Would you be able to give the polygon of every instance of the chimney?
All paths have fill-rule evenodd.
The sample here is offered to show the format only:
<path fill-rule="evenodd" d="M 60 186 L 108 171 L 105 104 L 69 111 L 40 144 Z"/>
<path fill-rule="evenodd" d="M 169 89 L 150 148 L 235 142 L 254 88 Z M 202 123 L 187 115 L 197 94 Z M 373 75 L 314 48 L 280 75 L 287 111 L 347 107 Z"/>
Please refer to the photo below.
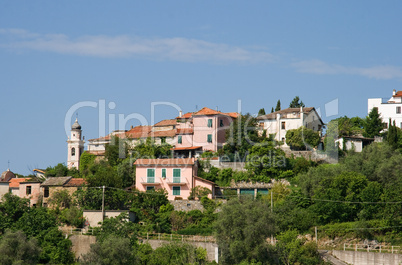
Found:
<path fill-rule="evenodd" d="M 393 92 L 393 96 L 397 95 L 396 94 L 396 90 L 394 88 Z"/>
<path fill-rule="evenodd" d="M 179 116 L 181 119 L 182 115 L 182 110 L 180 110 L 179 112 Z"/>

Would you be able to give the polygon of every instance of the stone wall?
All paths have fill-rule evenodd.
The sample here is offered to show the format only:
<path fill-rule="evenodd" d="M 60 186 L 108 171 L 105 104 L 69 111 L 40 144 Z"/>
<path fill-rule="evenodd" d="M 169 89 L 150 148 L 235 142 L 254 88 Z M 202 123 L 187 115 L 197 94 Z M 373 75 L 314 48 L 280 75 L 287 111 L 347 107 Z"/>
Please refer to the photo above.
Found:
<path fill-rule="evenodd" d="M 201 247 L 207 250 L 207 260 L 210 261 L 216 261 L 218 264 L 218 246 L 216 243 L 200 242 L 190 242 L 186 241 L 183 243 L 187 243 L 192 245 L 196 247 Z M 144 240 L 143 243 L 149 243 L 153 249 L 155 249 L 163 245 L 163 244 L 167 244 L 171 243 L 171 241 L 161 240 L 153 240 L 149 239 L 151 240 Z"/>
<path fill-rule="evenodd" d="M 177 211 L 183 211 L 187 212 L 193 210 L 197 210 L 204 211 L 204 207 L 202 205 L 200 201 L 190 200 L 174 200 L 169 202 L 174 206 L 174 210 Z"/>
<path fill-rule="evenodd" d="M 358 265 L 376 265 L 380 264 L 389 265 L 398 265 L 402 263 L 402 254 L 380 253 L 371 252 L 349 251 L 333 250 L 332 255 L 341 260 L 349 264 Z"/>
<path fill-rule="evenodd" d="M 75 258 L 78 259 L 84 254 L 88 253 L 90 249 L 91 244 L 97 243 L 96 242 L 96 238 L 95 236 L 83 235 L 72 235 L 68 238 L 71 240 L 72 244 L 72 250 L 75 255 Z"/>

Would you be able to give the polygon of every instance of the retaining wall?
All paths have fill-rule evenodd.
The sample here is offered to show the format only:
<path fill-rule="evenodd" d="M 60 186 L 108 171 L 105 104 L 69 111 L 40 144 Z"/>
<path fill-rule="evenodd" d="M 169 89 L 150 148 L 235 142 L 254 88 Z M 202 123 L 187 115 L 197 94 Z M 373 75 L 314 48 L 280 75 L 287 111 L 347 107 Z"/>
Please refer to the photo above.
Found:
<path fill-rule="evenodd" d="M 349 264 L 358 265 L 400 265 L 402 262 L 402 254 L 380 253 L 371 252 L 349 251 L 333 250 L 332 255 L 341 260 Z"/>

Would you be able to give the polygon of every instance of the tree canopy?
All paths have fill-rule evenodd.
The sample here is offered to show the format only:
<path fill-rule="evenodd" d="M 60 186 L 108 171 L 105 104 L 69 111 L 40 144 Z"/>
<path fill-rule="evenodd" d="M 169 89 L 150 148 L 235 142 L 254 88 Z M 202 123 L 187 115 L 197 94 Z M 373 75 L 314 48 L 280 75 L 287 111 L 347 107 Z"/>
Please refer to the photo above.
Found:
<path fill-rule="evenodd" d="M 299 96 L 296 96 L 291 102 L 289 106 L 289 108 L 296 108 L 305 107 L 305 104 L 301 101 L 300 100 Z"/>

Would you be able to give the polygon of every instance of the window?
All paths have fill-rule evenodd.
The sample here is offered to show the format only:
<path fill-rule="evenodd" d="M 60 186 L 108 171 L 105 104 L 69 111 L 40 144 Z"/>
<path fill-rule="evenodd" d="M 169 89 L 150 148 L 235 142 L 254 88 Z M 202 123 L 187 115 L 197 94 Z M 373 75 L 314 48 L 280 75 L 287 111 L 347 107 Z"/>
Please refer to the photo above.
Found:
<path fill-rule="evenodd" d="M 30 195 L 31 193 L 31 186 L 27 186 L 26 189 L 26 195 Z"/>
<path fill-rule="evenodd" d="M 212 127 L 212 119 L 208 119 L 208 127 Z"/>
<path fill-rule="evenodd" d="M 383 128 L 386 129 L 388 128 L 388 123 L 383 123 Z"/>
<path fill-rule="evenodd" d="M 49 197 L 49 187 L 44 187 L 44 196 L 45 198 Z"/>
<path fill-rule="evenodd" d="M 178 144 L 182 144 L 182 137 L 180 134 L 178 137 Z"/>
<path fill-rule="evenodd" d="M 180 195 L 180 186 L 176 186 L 178 187 L 173 187 L 173 195 L 176 195 L 174 196 L 179 195 Z"/>
<path fill-rule="evenodd" d="M 208 143 L 212 143 L 212 134 L 208 134 L 207 137 L 207 141 Z"/>
<path fill-rule="evenodd" d="M 180 183 L 181 181 L 181 169 L 173 169 L 173 183 Z"/>
<path fill-rule="evenodd" d="M 281 124 L 281 128 L 284 129 L 286 129 L 285 122 L 282 122 Z"/>
<path fill-rule="evenodd" d="M 161 144 L 165 144 L 166 142 L 166 137 L 161 137 Z"/>
<path fill-rule="evenodd" d="M 155 189 L 155 187 L 153 186 L 147 186 L 146 189 L 146 191 L 151 191 Z"/>
<path fill-rule="evenodd" d="M 71 156 L 75 156 L 75 149 L 74 146 L 71 150 Z"/>
<path fill-rule="evenodd" d="M 224 125 L 222 118 L 220 121 L 220 127 L 223 127 Z"/>
<path fill-rule="evenodd" d="M 397 114 L 401 114 L 401 107 L 399 106 L 397 107 L 396 108 L 396 112 Z"/>
<path fill-rule="evenodd" d="M 155 169 L 147 169 L 147 183 L 155 183 Z"/>
<path fill-rule="evenodd" d="M 282 142 L 285 143 L 285 139 L 286 138 L 282 137 Z"/>
<path fill-rule="evenodd" d="M 166 176 L 166 169 L 162 169 L 162 178 L 164 178 L 165 180 Z"/>

